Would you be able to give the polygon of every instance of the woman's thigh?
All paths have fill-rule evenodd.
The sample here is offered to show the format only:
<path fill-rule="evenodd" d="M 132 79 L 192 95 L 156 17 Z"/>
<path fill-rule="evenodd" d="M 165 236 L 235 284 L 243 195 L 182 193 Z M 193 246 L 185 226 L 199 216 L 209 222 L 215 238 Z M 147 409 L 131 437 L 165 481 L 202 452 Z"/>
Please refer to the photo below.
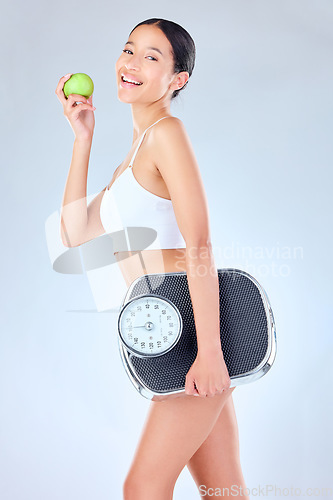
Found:
<path fill-rule="evenodd" d="M 240 464 L 239 435 L 235 409 L 232 396 L 227 400 L 220 413 L 213 428 L 206 439 L 197 450 L 188 462 L 187 466 L 200 491 L 200 485 L 203 489 L 202 492 L 206 491 L 210 488 L 212 492 L 219 488 L 229 488 L 229 495 L 237 496 L 235 492 L 239 493 L 243 492 L 242 498 L 249 498 L 243 494 L 246 487 Z"/>
<path fill-rule="evenodd" d="M 127 478 L 133 482 L 153 481 L 155 476 L 152 472 L 158 470 L 158 482 L 167 485 L 175 483 L 180 473 L 195 452 L 205 440 L 214 426 L 223 406 L 235 387 L 226 390 L 222 393 L 209 398 L 205 398 L 193 396 L 185 396 L 168 400 L 156 402 L 152 401 L 144 425 L 141 437 L 136 449 L 134 456 Z"/>

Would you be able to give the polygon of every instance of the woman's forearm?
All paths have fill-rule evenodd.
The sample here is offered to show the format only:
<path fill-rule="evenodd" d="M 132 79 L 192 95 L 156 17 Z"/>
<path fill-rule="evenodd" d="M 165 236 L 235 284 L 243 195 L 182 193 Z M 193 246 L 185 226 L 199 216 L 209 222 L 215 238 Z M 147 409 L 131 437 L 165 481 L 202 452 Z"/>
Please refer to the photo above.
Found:
<path fill-rule="evenodd" d="M 64 245 L 70 247 L 79 245 L 84 239 L 84 233 L 87 226 L 87 179 L 90 153 L 92 141 L 88 139 L 84 140 L 74 140 L 72 159 L 69 170 L 64 191 L 61 210 L 61 237 Z"/>
<path fill-rule="evenodd" d="M 222 352 L 220 338 L 220 311 L 219 288 L 218 276 L 211 244 L 206 242 L 202 244 L 192 245 L 187 245 L 186 252 L 186 268 L 188 284 L 190 294 L 193 308 L 195 324 L 197 335 L 198 353 L 213 352 L 217 351 Z"/>

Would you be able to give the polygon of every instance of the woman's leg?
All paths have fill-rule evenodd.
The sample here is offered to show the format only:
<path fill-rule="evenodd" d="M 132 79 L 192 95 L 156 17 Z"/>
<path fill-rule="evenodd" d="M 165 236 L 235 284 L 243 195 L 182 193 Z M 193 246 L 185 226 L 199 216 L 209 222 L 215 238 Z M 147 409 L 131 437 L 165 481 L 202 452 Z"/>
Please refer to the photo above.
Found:
<path fill-rule="evenodd" d="M 245 494 L 246 486 L 241 469 L 239 447 L 239 436 L 235 410 L 232 395 L 226 401 L 212 430 L 206 439 L 190 459 L 187 466 L 199 489 L 200 494 L 203 498 L 226 497 L 239 497 L 245 500 L 249 499 L 249 496 Z"/>
<path fill-rule="evenodd" d="M 157 402 L 152 401 L 145 423 L 140 441 L 136 449 L 134 457 L 123 487 L 125 500 L 172 500 L 173 489 L 180 473 L 192 456 L 208 436 L 213 428 L 222 409 L 235 387 L 226 390 L 212 397 L 185 396 L 173 399 Z"/>

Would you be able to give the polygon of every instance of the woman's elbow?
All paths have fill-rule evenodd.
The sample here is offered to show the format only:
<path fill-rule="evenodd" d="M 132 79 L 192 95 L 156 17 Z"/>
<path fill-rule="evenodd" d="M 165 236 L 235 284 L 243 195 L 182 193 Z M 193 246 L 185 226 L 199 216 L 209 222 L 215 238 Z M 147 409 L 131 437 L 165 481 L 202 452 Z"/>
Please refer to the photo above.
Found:
<path fill-rule="evenodd" d="M 80 246 L 78 245 L 82 244 L 82 239 L 80 242 L 78 238 L 75 238 L 66 231 L 65 232 L 61 226 L 60 234 L 62 243 L 65 247 L 70 248 Z"/>
<path fill-rule="evenodd" d="M 185 239 L 186 245 L 186 251 L 190 253 L 199 252 L 199 253 L 203 250 L 207 250 L 211 251 L 212 249 L 212 245 L 211 238 L 209 237 L 199 237 L 197 238 Z"/>

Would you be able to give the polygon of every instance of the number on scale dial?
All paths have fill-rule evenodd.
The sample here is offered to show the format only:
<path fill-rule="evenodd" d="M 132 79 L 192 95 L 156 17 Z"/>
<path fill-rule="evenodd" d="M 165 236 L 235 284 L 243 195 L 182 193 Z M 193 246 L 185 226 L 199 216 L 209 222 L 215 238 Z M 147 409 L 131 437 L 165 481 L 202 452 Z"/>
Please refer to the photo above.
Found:
<path fill-rule="evenodd" d="M 136 297 L 125 304 L 120 312 L 118 320 L 118 328 L 121 340 L 125 345 L 128 350 L 132 351 L 135 355 L 144 357 L 155 356 L 166 353 L 175 346 L 180 337 L 182 329 L 182 319 L 178 309 L 172 302 L 165 298 L 155 295 L 144 295 Z"/>

